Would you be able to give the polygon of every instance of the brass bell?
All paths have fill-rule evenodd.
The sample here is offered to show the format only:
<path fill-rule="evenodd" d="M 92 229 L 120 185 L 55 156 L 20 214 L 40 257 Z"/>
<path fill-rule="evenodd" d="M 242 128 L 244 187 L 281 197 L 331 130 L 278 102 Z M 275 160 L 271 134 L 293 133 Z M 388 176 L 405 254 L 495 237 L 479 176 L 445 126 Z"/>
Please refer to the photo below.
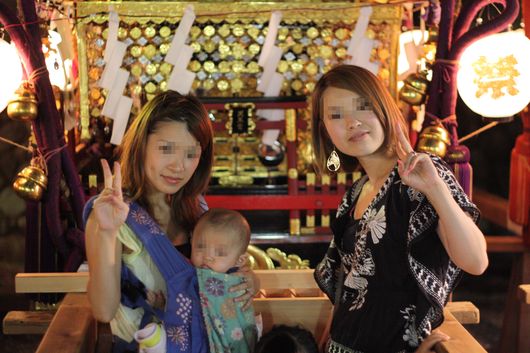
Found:
<path fill-rule="evenodd" d="M 423 74 L 413 73 L 406 78 L 403 86 L 400 90 L 399 95 L 400 99 L 410 105 L 420 105 L 424 103 L 426 96 L 428 88 L 429 82 Z"/>
<path fill-rule="evenodd" d="M 447 151 L 447 148 L 450 144 L 450 139 L 448 131 L 441 125 L 427 126 L 420 134 L 418 142 L 417 150 L 421 152 L 426 152 L 437 155 L 442 158 L 444 157 Z"/>
<path fill-rule="evenodd" d="M 15 93 L 14 98 L 9 101 L 7 108 L 7 113 L 8 117 L 14 120 L 24 121 L 28 121 L 33 120 L 37 117 L 38 112 L 37 105 L 37 100 L 35 95 L 33 91 L 28 82 L 23 82 L 20 86 Z"/>
<path fill-rule="evenodd" d="M 13 184 L 13 189 L 18 195 L 24 199 L 29 200 L 38 201 L 42 199 L 43 194 L 47 187 L 48 179 L 43 169 L 33 165 L 25 167 L 21 172 L 19 172 Z"/>

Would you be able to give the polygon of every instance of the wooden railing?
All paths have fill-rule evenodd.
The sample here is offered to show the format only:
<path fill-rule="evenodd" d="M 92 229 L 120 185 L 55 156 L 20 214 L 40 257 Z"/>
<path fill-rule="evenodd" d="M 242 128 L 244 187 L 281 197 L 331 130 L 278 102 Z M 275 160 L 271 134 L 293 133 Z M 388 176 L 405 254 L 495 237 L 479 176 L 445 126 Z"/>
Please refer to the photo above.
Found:
<path fill-rule="evenodd" d="M 57 352 L 62 353 L 108 352 L 110 348 L 110 335 L 107 325 L 99 325 L 92 316 L 85 291 L 88 278 L 88 273 L 25 273 L 17 275 L 15 281 L 16 291 L 25 293 L 68 292 L 50 323 L 38 348 L 37 353 Z M 320 339 L 332 310 L 331 302 L 319 291 L 313 278 L 313 270 L 256 270 L 262 289 L 254 301 L 255 312 L 262 315 L 265 332 L 276 324 L 301 325 L 312 332 L 317 340 Z M 436 353 L 478 353 L 486 352 L 461 324 L 468 323 L 479 323 L 479 310 L 468 302 L 451 302 L 444 311 L 445 320 L 440 329 L 452 338 L 448 341 L 437 344 Z M 287 297 L 263 297 L 269 293 L 276 292 L 289 289 Z"/>

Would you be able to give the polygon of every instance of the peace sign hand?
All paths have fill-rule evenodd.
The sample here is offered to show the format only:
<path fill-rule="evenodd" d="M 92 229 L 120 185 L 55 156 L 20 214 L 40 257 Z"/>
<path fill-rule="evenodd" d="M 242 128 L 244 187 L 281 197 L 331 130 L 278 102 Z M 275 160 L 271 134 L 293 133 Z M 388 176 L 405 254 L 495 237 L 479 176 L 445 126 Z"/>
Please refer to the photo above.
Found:
<path fill-rule="evenodd" d="M 102 158 L 101 163 L 104 176 L 104 184 L 105 186 L 103 190 L 94 202 L 93 211 L 100 230 L 114 232 L 118 230 L 120 226 L 124 224 L 128 214 L 129 210 L 128 204 L 124 202 L 121 187 L 121 168 L 119 162 L 114 162 L 114 175 L 112 174 L 108 162 Z"/>
<path fill-rule="evenodd" d="M 398 158 L 398 171 L 403 183 L 427 195 L 430 189 L 441 180 L 431 159 L 427 154 L 415 152 L 410 144 L 401 127 L 400 126 L 397 130 L 398 141 L 399 145 L 397 149 Z"/>

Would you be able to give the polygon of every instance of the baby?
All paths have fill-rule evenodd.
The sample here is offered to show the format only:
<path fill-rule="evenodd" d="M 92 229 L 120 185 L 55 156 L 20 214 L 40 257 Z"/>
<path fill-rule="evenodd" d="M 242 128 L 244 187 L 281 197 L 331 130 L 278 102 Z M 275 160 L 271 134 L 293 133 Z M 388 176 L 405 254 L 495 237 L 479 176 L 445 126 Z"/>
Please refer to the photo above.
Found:
<path fill-rule="evenodd" d="M 246 310 L 242 309 L 243 304 L 233 299 L 242 293 L 228 291 L 229 288 L 240 283 L 245 277 L 230 275 L 246 263 L 247 259 L 246 252 L 250 239 L 250 228 L 244 217 L 238 212 L 226 209 L 210 209 L 200 218 L 193 232 L 191 262 L 196 268 L 204 320 L 208 335 L 211 352 L 222 352 L 241 353 L 252 352 L 256 342 L 257 332 L 252 305 Z M 135 337 L 139 343 L 140 352 L 151 353 L 165 352 L 165 333 L 160 324 L 149 324 L 143 329 L 136 332 Z M 150 292 L 147 294 L 149 303 L 156 307 L 164 306 L 164 300 L 160 295 Z"/>

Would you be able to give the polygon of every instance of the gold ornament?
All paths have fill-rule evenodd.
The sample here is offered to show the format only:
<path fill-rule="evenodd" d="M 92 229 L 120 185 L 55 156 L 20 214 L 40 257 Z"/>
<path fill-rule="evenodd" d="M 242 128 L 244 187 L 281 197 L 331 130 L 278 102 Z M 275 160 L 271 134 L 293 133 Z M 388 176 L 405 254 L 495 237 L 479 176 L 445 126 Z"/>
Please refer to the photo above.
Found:
<path fill-rule="evenodd" d="M 413 73 L 406 78 L 404 82 L 404 86 L 400 89 L 399 95 L 400 99 L 407 103 L 411 105 L 421 105 L 425 100 L 428 88 L 429 82 L 423 74 Z"/>
<path fill-rule="evenodd" d="M 31 165 L 26 167 L 20 172 L 18 174 L 13 184 L 13 188 L 16 193 L 21 197 L 26 200 L 38 201 L 41 200 L 45 190 L 46 190 L 48 180 L 46 174 L 43 169 L 33 164 L 33 159 Z"/>
<path fill-rule="evenodd" d="M 421 152 L 426 152 L 434 154 L 442 158 L 446 155 L 447 148 L 450 144 L 450 139 L 448 131 L 441 125 L 427 126 L 420 134 L 418 143 L 417 150 Z"/>
<path fill-rule="evenodd" d="M 139 27 L 135 27 L 129 31 L 129 34 L 131 38 L 135 40 L 141 37 L 142 33 L 141 29 Z"/>
<path fill-rule="evenodd" d="M 164 26 L 160 28 L 159 33 L 162 38 L 164 38 L 168 37 L 171 33 L 171 29 L 167 26 Z"/>
<path fill-rule="evenodd" d="M 30 82 L 24 81 L 17 90 L 14 97 L 9 101 L 7 108 L 7 113 L 8 117 L 14 120 L 24 121 L 28 121 L 36 119 L 38 112 L 37 104 L 37 100 Z"/>
<path fill-rule="evenodd" d="M 149 26 L 144 29 L 144 34 L 146 38 L 151 38 L 155 36 L 156 34 L 156 30 L 153 26 Z"/>
<path fill-rule="evenodd" d="M 208 36 L 209 37 L 213 36 L 215 33 L 215 27 L 211 26 L 213 25 L 207 25 L 203 30 L 204 35 Z"/>
<path fill-rule="evenodd" d="M 315 27 L 311 27 L 307 30 L 306 34 L 308 38 L 313 39 L 317 38 L 319 35 L 319 31 Z"/>

